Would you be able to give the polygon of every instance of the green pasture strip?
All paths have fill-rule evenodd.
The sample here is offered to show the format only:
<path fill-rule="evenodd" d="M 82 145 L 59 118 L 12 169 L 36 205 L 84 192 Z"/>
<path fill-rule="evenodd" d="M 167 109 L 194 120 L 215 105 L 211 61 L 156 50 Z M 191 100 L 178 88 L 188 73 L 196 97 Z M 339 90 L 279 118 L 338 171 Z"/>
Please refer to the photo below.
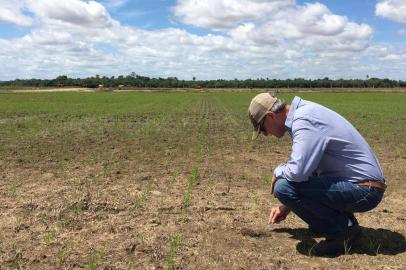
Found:
<path fill-rule="evenodd" d="M 221 145 L 227 148 L 237 148 L 237 152 L 247 147 L 258 148 L 258 142 L 252 142 L 250 138 L 252 129 L 247 118 L 247 106 L 255 93 L 244 92 L 194 93 L 99 93 L 65 92 L 61 93 L 0 93 L 0 158 L 5 161 L 34 163 L 46 158 L 56 161 L 73 159 L 79 155 L 93 159 L 95 162 L 111 158 L 112 149 L 123 148 L 132 149 L 139 154 L 163 161 L 166 149 L 176 149 L 176 155 L 179 159 L 184 151 L 189 152 L 189 143 L 195 143 L 199 137 L 197 127 L 201 114 L 205 113 L 205 117 L 209 123 L 212 140 L 212 149 L 217 149 Z M 400 157 L 406 156 L 406 93 L 285 93 L 278 95 L 289 103 L 296 94 L 305 99 L 317 102 L 338 112 L 351 121 L 358 130 L 363 134 L 373 147 L 381 142 L 386 145 Z M 283 140 L 259 138 L 260 142 L 268 141 L 260 150 L 266 152 L 288 143 L 289 139 L 286 135 Z M 205 103 L 209 111 L 204 112 L 198 107 Z"/>
<path fill-rule="evenodd" d="M 37 161 L 45 156 L 49 156 L 59 159 L 67 159 L 72 158 L 72 154 L 80 152 L 91 153 L 92 151 L 103 160 L 103 151 L 98 151 L 104 147 L 114 146 L 118 143 L 128 143 L 130 147 L 142 144 L 143 147 L 152 140 L 165 135 L 163 131 L 172 129 L 171 125 L 176 124 L 187 113 L 186 109 L 194 103 L 198 98 L 182 93 L 171 94 L 149 93 L 21 93 L 17 94 L 0 94 L 0 133 L 1 137 L 0 156 L 9 159 L 16 159 L 26 161 Z M 164 124 L 163 115 L 167 116 Z M 165 138 L 172 138 L 170 135 Z"/>
<path fill-rule="evenodd" d="M 380 140 L 392 144 L 401 144 L 405 145 L 406 140 L 404 135 L 406 134 L 406 93 L 295 93 L 286 93 L 277 95 L 289 103 L 292 101 L 293 97 L 297 95 L 304 99 L 316 102 L 332 109 L 346 117 L 367 139 Z M 239 123 L 247 123 L 247 107 L 251 98 L 255 96 L 255 93 L 220 93 L 216 95 L 239 120 Z M 243 132 L 246 126 L 241 124 L 241 132 Z"/>

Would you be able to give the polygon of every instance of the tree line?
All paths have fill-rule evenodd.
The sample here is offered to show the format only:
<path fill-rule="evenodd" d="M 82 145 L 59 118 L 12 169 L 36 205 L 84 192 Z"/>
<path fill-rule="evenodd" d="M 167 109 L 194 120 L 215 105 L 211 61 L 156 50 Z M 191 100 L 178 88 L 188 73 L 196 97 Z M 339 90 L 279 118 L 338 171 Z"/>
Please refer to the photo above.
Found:
<path fill-rule="evenodd" d="M 132 88 L 389 88 L 406 87 L 406 81 L 375 78 L 357 79 L 331 79 L 327 77 L 320 79 L 306 79 L 302 78 L 288 79 L 275 79 L 263 78 L 239 80 L 240 79 L 228 80 L 219 79 L 215 80 L 197 80 L 194 76 L 192 80 L 180 80 L 176 77 L 160 78 L 152 78 L 132 73 L 126 76 L 121 75 L 117 77 L 114 76 L 110 77 L 96 75 L 91 77 L 83 78 L 70 78 L 65 75 L 59 76 L 54 79 L 18 79 L 10 81 L 0 81 L 0 87 L 77 87 L 96 88 L 102 85 L 105 88 L 127 87 Z"/>

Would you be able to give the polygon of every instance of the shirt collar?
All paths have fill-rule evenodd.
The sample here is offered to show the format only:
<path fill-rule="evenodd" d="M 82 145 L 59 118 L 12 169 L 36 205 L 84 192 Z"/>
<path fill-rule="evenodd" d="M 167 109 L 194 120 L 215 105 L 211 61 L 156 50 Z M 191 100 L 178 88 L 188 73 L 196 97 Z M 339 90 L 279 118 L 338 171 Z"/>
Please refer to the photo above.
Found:
<path fill-rule="evenodd" d="M 285 126 L 288 130 L 290 132 L 292 128 L 293 121 L 293 117 L 296 110 L 298 108 L 301 101 L 301 98 L 297 96 L 295 96 L 291 104 L 289 112 L 285 121 Z"/>

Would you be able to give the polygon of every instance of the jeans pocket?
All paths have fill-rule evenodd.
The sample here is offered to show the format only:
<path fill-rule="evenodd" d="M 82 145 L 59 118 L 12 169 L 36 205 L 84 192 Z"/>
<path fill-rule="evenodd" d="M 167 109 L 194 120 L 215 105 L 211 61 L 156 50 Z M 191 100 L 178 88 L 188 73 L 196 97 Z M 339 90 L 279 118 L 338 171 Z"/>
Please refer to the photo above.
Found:
<path fill-rule="evenodd" d="M 368 191 L 366 195 L 365 195 L 359 200 L 354 203 L 351 208 L 352 208 L 353 212 L 365 212 L 370 210 L 374 208 L 379 204 L 382 199 L 383 195 L 383 191 L 373 188 L 368 188 Z"/>

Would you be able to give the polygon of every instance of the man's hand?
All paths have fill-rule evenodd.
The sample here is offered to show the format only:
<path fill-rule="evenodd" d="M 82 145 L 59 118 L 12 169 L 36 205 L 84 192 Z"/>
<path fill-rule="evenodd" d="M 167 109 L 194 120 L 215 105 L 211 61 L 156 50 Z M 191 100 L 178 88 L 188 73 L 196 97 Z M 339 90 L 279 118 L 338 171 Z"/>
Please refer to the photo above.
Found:
<path fill-rule="evenodd" d="M 274 189 L 277 179 L 274 174 L 271 181 L 271 185 L 270 190 L 271 194 L 274 194 Z"/>
<path fill-rule="evenodd" d="M 283 205 L 281 205 L 277 207 L 273 207 L 271 210 L 270 216 L 268 222 L 268 224 L 273 224 L 278 223 L 284 220 L 290 212 L 290 209 Z"/>

